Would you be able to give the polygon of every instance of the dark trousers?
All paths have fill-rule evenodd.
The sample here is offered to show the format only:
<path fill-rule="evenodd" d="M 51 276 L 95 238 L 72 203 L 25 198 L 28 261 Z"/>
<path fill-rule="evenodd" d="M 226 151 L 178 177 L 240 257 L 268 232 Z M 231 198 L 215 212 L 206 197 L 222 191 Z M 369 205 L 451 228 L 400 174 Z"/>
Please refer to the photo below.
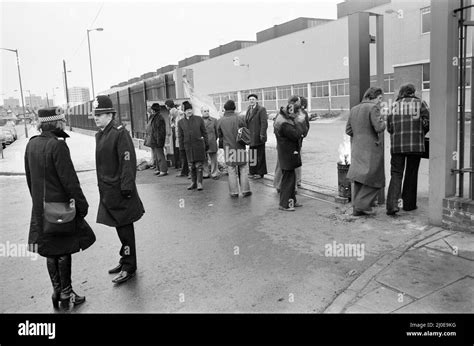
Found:
<path fill-rule="evenodd" d="M 152 150 L 154 157 L 155 165 L 156 169 L 160 171 L 160 172 L 167 173 L 168 168 L 167 163 L 164 152 L 164 148 L 160 148 L 154 147 Z"/>
<path fill-rule="evenodd" d="M 119 262 L 122 266 L 122 270 L 131 273 L 136 271 L 137 267 L 136 249 L 135 238 L 134 227 L 133 223 L 124 226 L 116 227 L 117 232 L 122 245 L 119 253 L 121 257 Z"/>
<path fill-rule="evenodd" d="M 421 154 L 391 154 L 391 178 L 387 196 L 387 205 L 386 203 L 387 210 L 393 210 L 398 208 L 398 201 L 400 198 L 400 194 L 403 201 L 403 209 L 407 211 L 416 209 L 417 189 L 418 171 L 421 158 Z M 403 181 L 403 189 L 402 186 L 402 179 Z"/>
<path fill-rule="evenodd" d="M 280 206 L 287 208 L 293 206 L 296 201 L 295 189 L 296 181 L 296 176 L 294 168 L 293 170 L 282 170 L 282 178 L 280 188 Z"/>
<path fill-rule="evenodd" d="M 182 166 L 181 170 L 181 174 L 187 176 L 189 173 L 188 160 L 187 162 L 186 151 L 184 150 L 179 150 L 180 154 L 179 154 L 181 161 L 181 166 Z"/>
<path fill-rule="evenodd" d="M 251 147 L 248 149 L 254 152 L 250 153 L 255 158 L 256 155 L 256 163 L 257 164 L 253 165 L 250 159 L 249 162 L 249 174 L 252 175 L 258 175 L 262 176 L 268 173 L 267 171 L 266 158 L 265 148 L 265 144 L 262 144 L 262 145 Z"/>
<path fill-rule="evenodd" d="M 72 258 L 71 253 L 67 255 L 50 257 L 47 257 L 47 267 L 53 287 L 54 291 L 57 293 L 69 294 L 71 292 L 72 288 L 71 274 L 72 270 Z"/>
<path fill-rule="evenodd" d="M 180 151 L 178 147 L 176 147 L 176 132 L 174 128 L 172 133 L 173 149 L 173 154 L 174 152 L 173 159 L 174 167 L 177 169 L 181 168 Z"/>

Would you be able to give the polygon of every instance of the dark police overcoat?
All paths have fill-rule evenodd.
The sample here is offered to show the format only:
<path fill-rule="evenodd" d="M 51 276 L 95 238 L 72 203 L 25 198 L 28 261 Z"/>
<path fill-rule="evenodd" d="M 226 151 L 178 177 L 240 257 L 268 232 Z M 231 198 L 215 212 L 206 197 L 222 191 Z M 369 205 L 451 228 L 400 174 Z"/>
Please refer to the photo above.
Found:
<path fill-rule="evenodd" d="M 48 257 L 70 254 L 86 249 L 94 243 L 96 238 L 91 228 L 84 219 L 88 211 L 88 203 L 83 193 L 71 159 L 69 149 L 64 139 L 70 136 L 60 130 L 55 131 L 43 131 L 41 135 L 32 137 L 27 144 L 24 158 L 26 178 L 32 201 L 32 209 L 28 242 L 30 251 L 38 252 L 41 256 Z M 72 197 L 75 201 L 76 209 L 76 227 L 74 232 L 63 235 L 57 235 L 43 234 L 43 198 L 45 194 L 45 202 L 68 202 Z"/>
<path fill-rule="evenodd" d="M 99 131 L 96 135 L 96 167 L 100 199 L 98 213 L 96 222 L 113 227 L 117 227 L 127 225 L 139 220 L 145 212 L 137 191 L 135 180 L 136 180 L 136 169 L 137 163 L 134 145 L 129 133 L 122 125 L 116 126 L 112 120 L 103 131 Z M 130 191 L 132 198 L 127 198 L 122 195 L 122 191 Z"/>

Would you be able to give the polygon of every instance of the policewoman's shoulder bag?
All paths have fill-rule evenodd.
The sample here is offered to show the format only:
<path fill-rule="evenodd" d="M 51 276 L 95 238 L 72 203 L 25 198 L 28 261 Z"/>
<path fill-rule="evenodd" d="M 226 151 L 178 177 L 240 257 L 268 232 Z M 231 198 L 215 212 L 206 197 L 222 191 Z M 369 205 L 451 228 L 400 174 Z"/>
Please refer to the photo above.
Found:
<path fill-rule="evenodd" d="M 44 156 L 43 201 L 43 231 L 45 234 L 56 235 L 67 235 L 73 233 L 75 230 L 75 219 L 76 213 L 75 200 L 71 198 L 69 202 L 45 202 L 46 190 L 46 166 L 47 162 L 45 152 Z"/>

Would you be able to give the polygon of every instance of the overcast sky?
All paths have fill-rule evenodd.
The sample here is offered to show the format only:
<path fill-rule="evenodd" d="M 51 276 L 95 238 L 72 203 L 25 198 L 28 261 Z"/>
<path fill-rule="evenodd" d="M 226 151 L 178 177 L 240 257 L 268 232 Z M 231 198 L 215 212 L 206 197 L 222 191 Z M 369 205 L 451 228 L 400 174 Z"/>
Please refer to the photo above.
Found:
<path fill-rule="evenodd" d="M 210 49 L 234 40 L 256 40 L 256 32 L 298 17 L 312 17 L 336 19 L 337 4 L 344 0 L 275 0 L 205 1 L 201 0 L 187 1 L 175 1 L 167 0 L 127 2 L 120 1 L 46 2 L 33 1 L 25 2 L 0 0 L 1 26 L 0 48 L 19 49 L 23 89 L 42 96 L 55 94 L 56 104 L 65 102 L 62 59 L 66 60 L 68 71 L 68 85 L 91 87 L 86 29 L 102 27 L 104 31 L 94 31 L 90 33 L 95 90 L 96 94 L 115 84 L 171 64 L 177 64 L 179 60 L 198 54 L 207 54 Z M 15 54 L 0 49 L 1 76 L 0 99 L 19 96 L 19 85 Z"/>

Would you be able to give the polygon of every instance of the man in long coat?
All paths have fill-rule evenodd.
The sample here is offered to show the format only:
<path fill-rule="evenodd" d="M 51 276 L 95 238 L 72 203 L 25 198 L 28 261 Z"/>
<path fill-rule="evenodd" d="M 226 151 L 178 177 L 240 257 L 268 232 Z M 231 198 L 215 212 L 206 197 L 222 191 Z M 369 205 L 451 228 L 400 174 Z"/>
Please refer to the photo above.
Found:
<path fill-rule="evenodd" d="M 218 136 L 217 129 L 217 119 L 210 116 L 210 112 L 208 106 L 203 106 L 201 109 L 202 118 L 203 118 L 205 126 L 207 132 L 208 140 L 209 147 L 207 151 L 208 158 L 210 161 L 210 173 L 209 170 L 209 164 L 207 160 L 204 162 L 203 173 L 203 179 L 209 178 L 218 179 L 219 175 L 217 160 L 217 140 Z"/>
<path fill-rule="evenodd" d="M 360 216 L 372 211 L 372 207 L 377 197 L 379 190 L 385 186 L 384 162 L 383 160 L 384 148 L 378 134 L 383 135 L 386 126 L 380 112 L 380 103 L 383 97 L 383 91 L 379 88 L 372 87 L 367 90 L 361 103 L 352 108 L 346 126 L 346 131 L 347 135 L 351 136 L 351 164 L 346 177 L 354 182 L 353 201 L 353 216 Z"/>
<path fill-rule="evenodd" d="M 93 105 L 96 124 L 100 129 L 96 135 L 96 167 L 100 199 L 97 222 L 108 226 L 115 227 L 122 244 L 120 252 L 121 258 L 118 265 L 109 271 L 110 274 L 119 273 L 112 281 L 116 283 L 122 283 L 134 276 L 137 268 L 135 236 L 133 223 L 139 220 L 145 212 L 137 191 L 136 182 L 136 157 L 134 145 L 128 132 L 122 125 L 116 126 L 113 120 L 116 112 L 109 97 L 100 95 L 96 97 Z"/>
<path fill-rule="evenodd" d="M 155 162 L 156 170 L 155 174 L 159 177 L 165 176 L 167 175 L 168 167 L 164 152 L 164 148 L 166 139 L 166 126 L 165 121 L 163 117 L 160 113 L 160 106 L 157 102 L 152 104 L 151 109 L 152 114 L 149 123 L 151 130 L 150 146 L 152 150 L 153 156 Z"/>
<path fill-rule="evenodd" d="M 184 101 L 182 105 L 185 117 L 178 122 L 178 127 L 179 147 L 185 149 L 188 163 L 191 174 L 192 183 L 186 188 L 189 190 L 195 189 L 202 190 L 203 169 L 203 165 L 207 158 L 206 151 L 209 149 L 207 133 L 203 119 L 201 117 L 193 115 L 193 109 L 191 103 Z"/>
<path fill-rule="evenodd" d="M 250 104 L 246 114 L 246 121 L 250 134 L 250 143 L 249 148 L 252 156 L 256 158 L 256 165 L 254 160 L 250 160 L 249 169 L 249 175 L 255 179 L 263 178 L 264 175 L 267 174 L 267 170 L 265 150 L 265 144 L 267 140 L 268 116 L 265 107 L 261 106 L 257 103 L 259 97 L 255 94 L 249 94 L 247 98 Z"/>

